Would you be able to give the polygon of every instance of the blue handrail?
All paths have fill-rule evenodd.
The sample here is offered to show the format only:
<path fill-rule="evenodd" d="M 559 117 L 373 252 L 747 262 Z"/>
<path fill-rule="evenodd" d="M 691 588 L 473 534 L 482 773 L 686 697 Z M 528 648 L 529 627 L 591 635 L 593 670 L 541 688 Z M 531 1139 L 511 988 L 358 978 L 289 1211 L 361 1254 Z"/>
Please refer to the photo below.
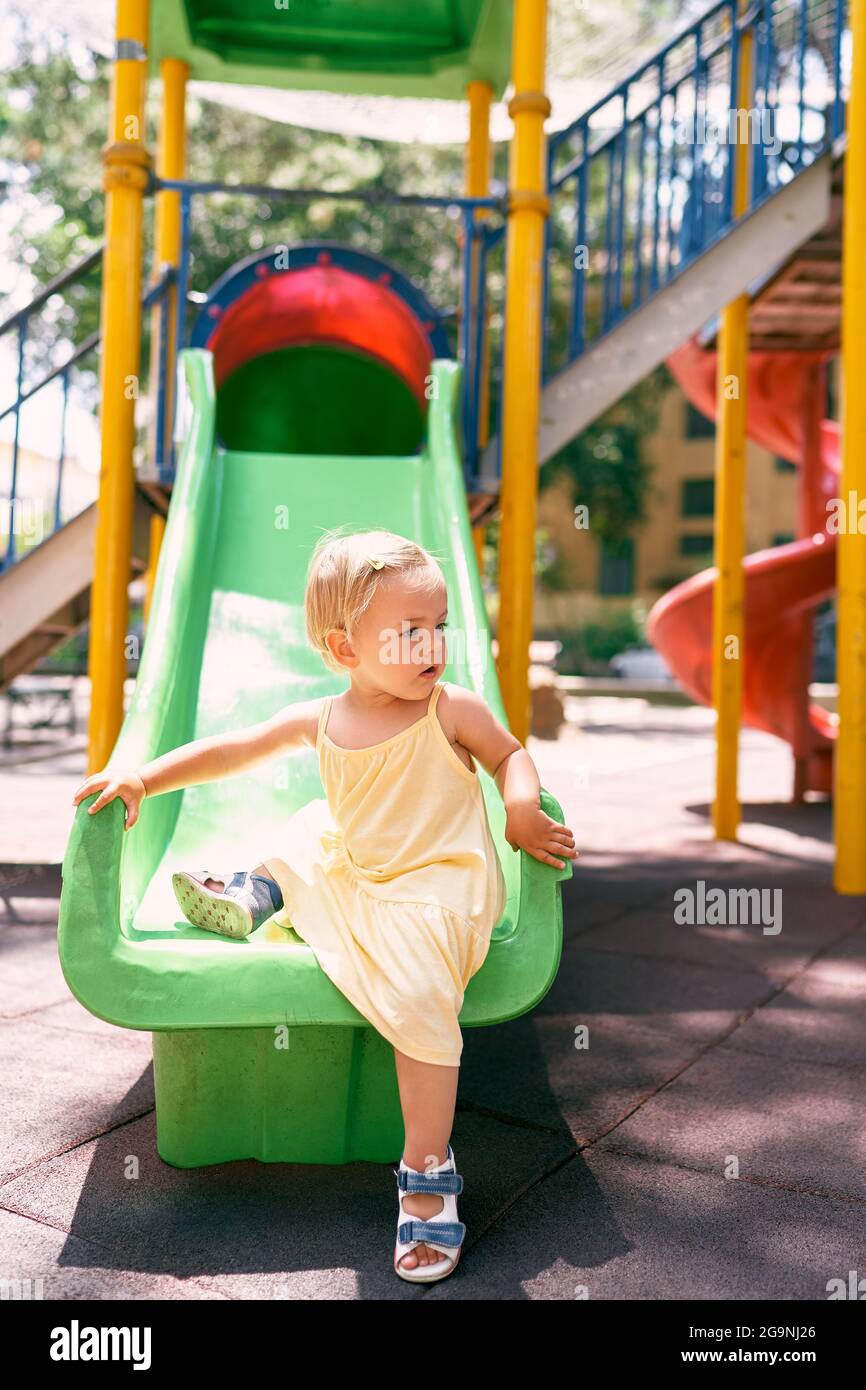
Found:
<path fill-rule="evenodd" d="M 101 343 L 101 332 L 96 331 L 87 336 L 63 362 L 44 373 L 36 383 L 24 389 L 24 355 L 30 321 L 43 307 L 48 300 L 85 276 L 102 259 L 104 247 L 100 246 L 77 264 L 50 281 L 25 305 L 0 324 L 0 338 L 8 332 L 17 331 L 17 371 L 15 399 L 0 412 L 0 422 L 12 413 L 15 421 L 8 497 L 4 498 L 8 509 L 9 531 L 4 554 L 0 555 L 0 574 L 21 558 L 16 545 L 16 513 L 24 499 L 19 494 L 20 418 L 22 407 L 56 379 L 61 381 L 62 393 L 56 478 L 50 526 L 42 536 L 43 541 L 63 526 L 62 492 L 71 372 Z M 170 270 L 142 297 L 142 306 L 146 310 L 165 295 L 174 273 Z"/>
<path fill-rule="evenodd" d="M 55 529 L 58 524 L 61 506 L 62 465 L 65 448 L 66 420 L 68 404 L 68 379 L 70 367 L 95 345 L 96 335 L 92 335 L 67 362 L 51 371 L 33 388 L 24 390 L 25 349 L 31 317 L 40 310 L 49 299 L 86 274 L 102 258 L 101 246 L 85 258 L 76 266 L 56 277 L 40 290 L 27 305 L 15 312 L 0 325 L 0 338 L 8 332 L 17 331 L 17 354 L 16 395 L 12 403 L 0 412 L 0 421 L 14 413 L 11 470 L 8 497 L 4 498 L 7 509 L 9 531 L 5 551 L 0 557 L 0 572 L 8 568 L 16 559 L 17 514 L 24 499 L 19 496 L 20 424 L 21 407 L 43 387 L 60 376 L 63 388 L 60 433 L 60 451 L 52 512 Z"/>
<path fill-rule="evenodd" d="M 740 14 L 737 0 L 721 0 L 642 63 L 639 68 L 548 141 L 548 189 L 552 208 L 545 243 L 543 376 L 545 380 L 571 363 L 729 232 L 733 226 L 734 154 L 739 140 L 752 145 L 749 203 L 752 210 L 788 183 L 831 147 L 844 128 L 845 86 L 842 59 L 847 0 L 755 0 Z M 572 241 L 570 310 L 567 328 L 551 322 L 550 278 L 562 275 L 563 247 Z M 752 32 L 752 104 L 745 110 L 738 106 L 744 35 Z"/>

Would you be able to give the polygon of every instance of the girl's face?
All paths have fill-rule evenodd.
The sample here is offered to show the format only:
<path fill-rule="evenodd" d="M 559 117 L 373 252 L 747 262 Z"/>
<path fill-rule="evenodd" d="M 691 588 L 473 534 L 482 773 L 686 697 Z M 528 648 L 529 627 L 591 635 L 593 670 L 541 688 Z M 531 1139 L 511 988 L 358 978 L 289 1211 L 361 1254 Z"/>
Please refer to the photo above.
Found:
<path fill-rule="evenodd" d="M 445 627 L 447 620 L 447 589 L 440 573 L 427 571 L 411 575 L 393 574 L 382 583 L 358 625 L 352 640 L 343 645 L 340 654 L 359 679 L 396 697 L 409 700 L 426 698 L 446 667 Z M 349 663 L 349 651 L 356 658 Z"/>

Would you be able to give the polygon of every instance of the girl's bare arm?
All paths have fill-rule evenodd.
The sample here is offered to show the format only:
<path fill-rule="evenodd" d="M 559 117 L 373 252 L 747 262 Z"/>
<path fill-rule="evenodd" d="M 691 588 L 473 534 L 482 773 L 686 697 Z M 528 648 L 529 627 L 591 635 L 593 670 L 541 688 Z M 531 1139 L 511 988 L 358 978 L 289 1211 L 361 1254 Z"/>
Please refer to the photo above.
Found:
<path fill-rule="evenodd" d="M 540 806 L 540 780 L 532 758 L 516 737 L 501 724 L 480 696 L 462 687 L 452 686 L 446 701 L 440 698 L 443 720 L 450 722 L 456 741 L 465 746 L 495 780 L 506 808 L 505 839 L 514 850 L 522 849 L 544 862 L 559 868 L 566 867 L 561 857 L 578 858 L 573 835 L 569 828 L 547 816 Z"/>
<path fill-rule="evenodd" d="M 184 744 L 139 767 L 138 772 L 148 796 L 157 796 L 165 792 L 231 777 L 289 748 L 305 743 L 311 727 L 316 728 L 316 716 L 313 712 L 313 705 L 318 710 L 319 701 L 308 701 L 287 706 L 269 719 L 223 734 L 211 734 L 209 738 L 198 738 L 191 744 Z"/>
<path fill-rule="evenodd" d="M 289 705 L 268 720 L 233 731 L 214 735 L 182 745 L 141 766 L 137 770 L 150 796 L 235 775 L 290 748 L 314 741 L 320 700 Z"/>
<path fill-rule="evenodd" d="M 76 791 L 73 798 L 74 805 L 97 790 L 101 793 L 88 809 L 92 814 L 119 795 L 124 801 L 129 812 L 125 828 L 129 830 L 138 817 L 140 803 L 143 798 L 234 775 L 291 747 L 314 745 L 321 699 L 287 706 L 270 719 L 238 730 L 211 736 L 182 745 L 134 769 L 108 768 L 87 778 Z"/>

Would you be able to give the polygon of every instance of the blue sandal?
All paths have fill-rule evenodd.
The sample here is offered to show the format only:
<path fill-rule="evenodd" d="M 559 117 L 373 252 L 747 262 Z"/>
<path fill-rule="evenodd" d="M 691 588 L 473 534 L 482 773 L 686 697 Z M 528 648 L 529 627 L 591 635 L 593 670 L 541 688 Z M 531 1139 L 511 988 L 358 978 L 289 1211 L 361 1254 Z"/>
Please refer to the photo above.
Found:
<path fill-rule="evenodd" d="M 178 902 L 186 918 L 197 927 L 234 938 L 245 938 L 283 907 L 283 897 L 278 885 L 272 879 L 242 871 L 227 873 L 220 871 L 203 870 L 194 874 L 186 871 L 175 872 L 172 876 L 172 886 Z M 204 885 L 208 878 L 224 883 L 223 891 L 217 891 Z"/>
<path fill-rule="evenodd" d="M 398 1180 L 399 1217 L 393 1267 L 400 1278 L 412 1282 L 435 1282 L 453 1272 L 460 1258 L 460 1250 L 466 1231 L 466 1225 L 458 1220 L 456 1196 L 463 1191 L 463 1177 L 457 1173 L 453 1150 L 449 1143 L 445 1162 L 425 1173 L 409 1168 L 401 1158 L 399 1170 L 392 1169 Z M 402 1195 L 407 1192 L 442 1196 L 443 1206 L 440 1212 L 425 1220 L 414 1217 L 407 1219 L 403 1211 Z M 441 1253 L 442 1259 L 426 1265 L 418 1264 L 412 1269 L 400 1266 L 400 1260 L 421 1242 Z"/>

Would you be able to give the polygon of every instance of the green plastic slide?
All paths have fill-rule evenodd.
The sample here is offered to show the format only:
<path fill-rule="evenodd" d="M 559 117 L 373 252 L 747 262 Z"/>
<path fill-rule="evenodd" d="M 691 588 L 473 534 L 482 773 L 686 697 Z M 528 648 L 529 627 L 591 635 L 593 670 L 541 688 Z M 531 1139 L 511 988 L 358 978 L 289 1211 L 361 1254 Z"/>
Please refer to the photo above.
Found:
<path fill-rule="evenodd" d="M 174 868 L 247 868 L 280 851 L 279 828 L 300 805 L 323 793 L 312 749 L 260 764 L 241 775 L 144 800 L 137 824 L 127 833 L 120 798 L 90 817 L 94 795 L 79 803 L 63 862 L 58 949 L 65 978 L 75 997 L 93 1014 L 118 1026 L 153 1031 L 158 1151 L 169 1164 L 188 1167 L 252 1157 L 265 1161 L 340 1163 L 360 1159 L 393 1163 L 402 1152 L 403 1130 L 392 1048 L 336 989 L 297 934 L 270 921 L 243 942 L 201 931 L 182 919 L 170 885 Z M 382 527 L 410 536 L 444 557 L 452 627 L 469 635 L 464 650 L 452 650 L 445 678 L 478 691 L 505 723 L 472 540 L 454 425 L 461 369 L 452 361 L 435 362 L 425 448 L 412 457 L 327 457 L 228 451 L 218 441 L 212 355 L 199 349 L 181 352 L 184 432 L 137 684 L 109 765 L 135 767 L 189 741 L 266 719 L 286 704 L 345 688 L 306 644 L 302 596 L 310 550 L 323 529 Z M 496 785 L 478 768 L 509 892 L 505 915 L 494 931 L 489 956 L 467 989 L 460 1022 L 465 1027 L 494 1024 L 523 1014 L 544 997 L 557 971 L 562 937 L 561 880 L 571 876 L 505 844 L 503 806 Z M 559 804 L 543 791 L 543 809 L 562 822 Z"/>

